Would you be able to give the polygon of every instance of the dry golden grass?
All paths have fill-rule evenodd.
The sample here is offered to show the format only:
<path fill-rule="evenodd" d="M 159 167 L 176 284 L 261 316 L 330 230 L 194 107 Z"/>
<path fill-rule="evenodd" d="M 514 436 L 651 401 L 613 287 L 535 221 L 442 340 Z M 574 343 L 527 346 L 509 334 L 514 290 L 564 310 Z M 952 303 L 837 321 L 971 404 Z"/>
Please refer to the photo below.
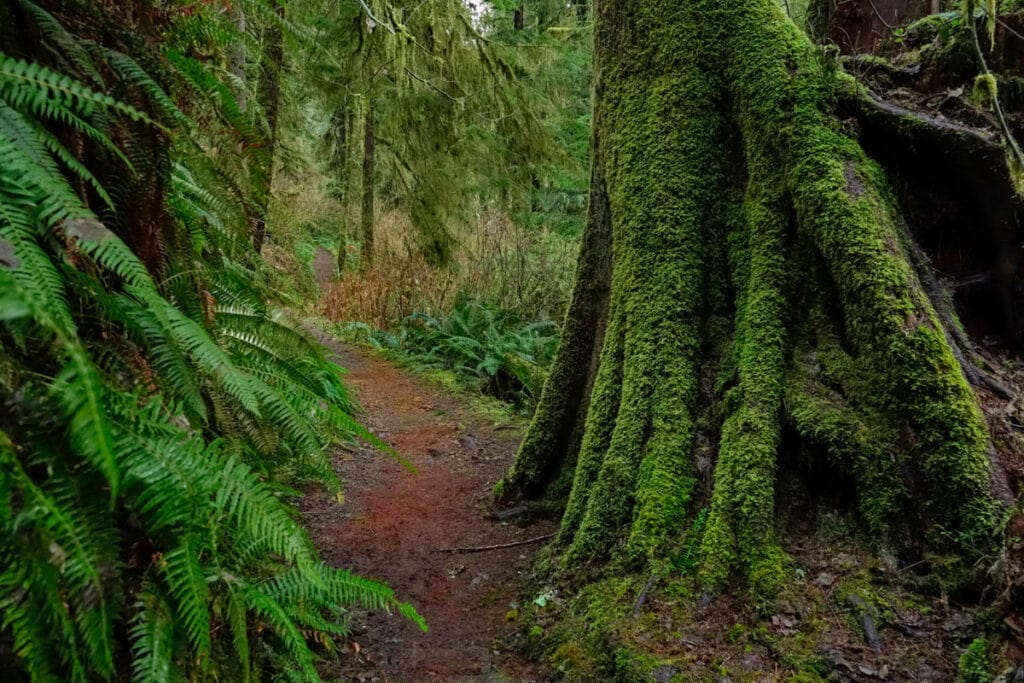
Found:
<path fill-rule="evenodd" d="M 568 296 L 577 242 L 542 231 L 520 228 L 502 214 L 491 212 L 483 214 L 477 224 L 461 231 L 453 263 L 444 268 L 433 267 L 417 250 L 413 241 L 414 229 L 401 211 L 390 210 L 381 212 L 376 228 L 375 261 L 370 267 L 347 272 L 324 290 L 318 312 L 335 321 L 360 321 L 381 329 L 389 329 L 414 312 L 443 313 L 452 310 L 458 295 L 483 300 L 531 319 L 560 316 Z"/>

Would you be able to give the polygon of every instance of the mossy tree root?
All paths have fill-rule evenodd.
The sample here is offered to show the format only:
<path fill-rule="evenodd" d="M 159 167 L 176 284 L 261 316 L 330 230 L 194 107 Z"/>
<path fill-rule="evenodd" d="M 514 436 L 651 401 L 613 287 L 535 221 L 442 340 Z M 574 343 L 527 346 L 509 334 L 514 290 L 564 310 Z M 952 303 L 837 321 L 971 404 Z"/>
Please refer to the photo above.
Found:
<path fill-rule="evenodd" d="M 592 129 L 590 146 L 593 158 L 587 219 L 581 243 L 576 280 L 562 330 L 559 350 L 544 387 L 533 422 L 510 470 L 495 489 L 499 504 L 522 498 L 538 498 L 545 495 L 559 496 L 567 493 L 572 480 L 589 404 L 607 325 L 612 266 L 611 259 L 611 220 L 601 153 L 600 125 Z"/>
<path fill-rule="evenodd" d="M 718 445 L 707 523 L 701 546 L 700 578 L 708 589 L 722 589 L 733 570 L 740 570 L 757 596 L 773 595 L 785 578 L 785 558 L 775 532 L 775 479 L 783 427 L 790 424 L 809 450 L 851 474 L 866 521 L 881 533 L 908 510 L 916 509 L 935 546 L 976 557 L 991 548 L 1001 512 L 989 489 L 988 439 L 980 410 L 901 240 L 898 212 L 882 172 L 839 127 L 832 113 L 835 73 L 771 0 L 693 1 L 599 0 L 596 6 L 596 66 L 600 85 L 595 111 L 611 226 L 613 264 L 608 320 L 559 540 L 565 567 L 608 555 L 632 562 L 656 559 L 685 524 L 700 481 L 696 444 L 702 434 Z M 559 388 L 554 374 L 520 459 L 537 454 L 530 445 L 550 434 L 545 404 Z M 731 329 L 723 335 L 710 321 L 731 318 Z M 710 393 L 700 384 L 710 371 L 717 377 Z M 906 470 L 921 484 L 907 485 Z"/>

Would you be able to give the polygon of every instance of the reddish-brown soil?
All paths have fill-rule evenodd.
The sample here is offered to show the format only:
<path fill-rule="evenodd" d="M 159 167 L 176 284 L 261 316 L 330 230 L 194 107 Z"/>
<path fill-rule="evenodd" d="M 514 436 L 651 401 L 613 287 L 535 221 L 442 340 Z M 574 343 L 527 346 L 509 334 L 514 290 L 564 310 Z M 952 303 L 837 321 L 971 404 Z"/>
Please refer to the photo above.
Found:
<path fill-rule="evenodd" d="M 316 250 L 312 265 L 317 286 L 324 290 L 334 280 L 337 267 L 337 258 L 329 251 L 321 247 Z"/>
<path fill-rule="evenodd" d="M 470 553 L 448 552 L 443 549 L 501 544 L 544 535 L 554 530 L 553 522 L 537 522 L 526 528 L 493 520 L 487 516 L 490 490 L 512 460 L 522 430 L 491 423 L 442 390 L 369 354 L 324 340 L 350 372 L 346 379 L 363 408 L 362 422 L 413 464 L 418 472 L 410 473 L 392 458 L 366 447 L 337 451 L 334 463 L 345 484 L 345 501 L 341 504 L 324 491 L 310 491 L 301 506 L 307 526 L 325 561 L 386 582 L 399 598 L 411 602 L 429 623 L 427 634 L 397 615 L 357 612 L 353 615 L 352 632 L 340 662 L 325 670 L 325 678 L 364 681 L 538 681 L 546 678 L 508 651 L 514 626 L 505 620 L 541 543 Z"/>

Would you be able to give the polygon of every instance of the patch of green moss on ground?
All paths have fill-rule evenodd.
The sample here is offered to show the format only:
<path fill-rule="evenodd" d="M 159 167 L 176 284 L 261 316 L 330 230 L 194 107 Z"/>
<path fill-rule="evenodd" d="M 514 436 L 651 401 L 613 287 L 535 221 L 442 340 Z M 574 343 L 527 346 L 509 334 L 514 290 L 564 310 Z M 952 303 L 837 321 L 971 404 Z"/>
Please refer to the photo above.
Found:
<path fill-rule="evenodd" d="M 566 600 L 555 599 L 540 605 L 534 600 L 522 606 L 520 616 L 528 653 L 545 661 L 568 681 L 621 680 L 614 676 L 617 669 L 617 649 L 629 640 L 633 627 L 630 613 L 634 599 L 643 585 L 638 577 L 616 577 L 612 576 L 586 584 L 577 594 Z"/>
<path fill-rule="evenodd" d="M 454 371 L 437 369 L 418 370 L 410 364 L 401 364 L 407 369 L 418 376 L 442 388 L 449 393 L 463 398 L 474 414 L 481 418 L 494 423 L 521 426 L 525 426 L 528 418 L 524 413 L 511 404 L 494 397 L 482 395 L 477 391 L 465 384 Z M 401 363 L 398 359 L 389 355 L 389 359 Z"/>
<path fill-rule="evenodd" d="M 993 645 L 987 638 L 979 637 L 974 639 L 960 657 L 958 663 L 958 669 L 956 683 L 987 683 L 993 680 L 996 672 L 995 659 L 993 655 Z"/>

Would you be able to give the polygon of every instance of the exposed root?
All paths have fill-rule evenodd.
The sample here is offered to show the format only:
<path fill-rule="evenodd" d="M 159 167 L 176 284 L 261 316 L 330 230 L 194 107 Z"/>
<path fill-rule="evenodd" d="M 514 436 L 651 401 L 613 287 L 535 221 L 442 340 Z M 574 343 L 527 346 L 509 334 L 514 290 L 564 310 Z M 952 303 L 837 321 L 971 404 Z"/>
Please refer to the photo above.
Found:
<path fill-rule="evenodd" d="M 963 194 L 962 199 L 972 204 L 978 216 L 968 225 L 975 233 L 970 239 L 991 254 L 986 283 L 995 292 L 1007 339 L 1014 343 L 1024 340 L 1024 318 L 1016 301 L 1018 292 L 1022 291 L 1022 283 L 1018 273 L 1020 268 L 1024 202 L 1018 194 L 1006 164 L 1006 153 L 996 130 L 976 127 L 893 104 L 848 76 L 841 80 L 841 107 L 855 116 L 859 127 L 860 138 L 870 150 L 879 153 L 887 167 L 899 175 L 912 178 L 915 168 L 941 167 L 951 188 Z M 927 237 L 928 225 L 911 225 L 917 238 Z M 923 255 L 913 254 L 919 273 L 927 269 L 920 266 L 930 261 Z M 955 341 L 963 352 L 970 352 L 963 331 Z M 986 380 L 979 374 L 970 372 L 971 383 L 977 386 Z M 937 307 L 940 314 L 952 310 L 951 304 Z M 946 327 L 955 331 L 960 325 L 953 324 Z M 933 296 L 934 302 L 947 297 Z M 1004 393 L 1000 387 L 993 390 Z"/>
<path fill-rule="evenodd" d="M 886 546 L 890 529 L 926 529 L 927 546 L 973 558 L 991 552 L 1003 512 L 992 495 L 986 426 L 968 380 L 985 382 L 949 304 L 906 233 L 885 174 L 839 126 L 831 110 L 835 76 L 771 0 L 721 5 L 710 1 L 645 3 L 599 2 L 598 103 L 603 148 L 594 161 L 603 166 L 612 231 L 613 272 L 606 329 L 571 491 L 558 537 L 566 569 L 608 556 L 635 565 L 657 560 L 682 528 L 697 490 L 703 452 L 716 452 L 708 518 L 700 545 L 699 577 L 704 589 L 721 590 L 738 570 L 757 599 L 770 598 L 787 581 L 787 561 L 775 536 L 776 480 L 784 423 L 794 427 L 806 452 L 847 473 L 857 491 L 861 514 Z M 946 144 L 961 164 L 977 164 L 977 152 L 1002 154 L 989 138 L 957 124 L 912 114 L 857 91 L 867 125 L 885 126 L 898 119 L 905 134 Z M 714 389 L 702 387 L 710 368 Z M 533 430 L 549 429 L 540 417 Z"/>

